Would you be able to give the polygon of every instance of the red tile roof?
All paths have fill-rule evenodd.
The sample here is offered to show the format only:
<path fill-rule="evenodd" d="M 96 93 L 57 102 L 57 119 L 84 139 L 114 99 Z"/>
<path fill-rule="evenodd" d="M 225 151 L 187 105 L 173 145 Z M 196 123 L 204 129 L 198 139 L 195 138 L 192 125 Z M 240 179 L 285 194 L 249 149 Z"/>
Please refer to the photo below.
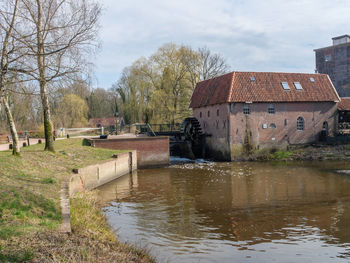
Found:
<path fill-rule="evenodd" d="M 340 104 L 339 102 L 338 105 L 338 110 L 345 111 L 350 111 L 350 98 L 341 98 Z"/>
<path fill-rule="evenodd" d="M 217 104 L 232 102 L 302 102 L 341 101 L 328 75 L 322 74 L 286 73 L 256 72 L 232 72 L 224 75 L 197 83 L 196 87 L 191 98 L 190 108 L 197 108 Z M 290 90 L 284 90 L 280 82 L 287 82 L 289 86 Z M 298 82 L 302 85 L 302 90 L 297 90 L 294 85 L 294 82 Z M 250 77 L 254 77 L 255 81 L 251 81 Z M 309 79 L 313 77 L 314 83 Z"/>

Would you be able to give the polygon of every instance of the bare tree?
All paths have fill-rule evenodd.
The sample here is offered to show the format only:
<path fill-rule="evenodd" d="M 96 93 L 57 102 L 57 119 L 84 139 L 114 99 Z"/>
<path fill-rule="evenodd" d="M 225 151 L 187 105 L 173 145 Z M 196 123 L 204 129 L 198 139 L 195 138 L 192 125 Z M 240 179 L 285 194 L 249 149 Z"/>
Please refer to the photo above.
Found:
<path fill-rule="evenodd" d="M 12 137 L 13 143 L 13 155 L 20 155 L 20 149 L 18 136 L 15 123 L 11 112 L 7 97 L 6 86 L 8 81 L 9 71 L 9 66 L 17 60 L 11 55 L 15 53 L 16 45 L 13 38 L 13 33 L 16 20 L 17 16 L 18 6 L 18 0 L 13 1 L 15 2 L 10 1 L 2 6 L 0 12 L 0 19 L 1 41 L 1 49 L 0 72 L 0 103 L 3 104 Z"/>
<path fill-rule="evenodd" d="M 224 58 L 218 54 L 214 53 L 213 55 L 211 52 L 208 48 L 204 47 L 205 48 L 199 48 L 198 51 L 200 58 L 201 62 L 200 75 L 200 80 L 204 80 L 212 78 L 226 73 L 229 69 L 229 68 Z"/>
<path fill-rule="evenodd" d="M 48 89 L 50 84 L 63 78 L 68 75 L 83 71 L 88 64 L 83 55 L 92 53 L 97 44 L 96 40 L 98 21 L 101 11 L 100 5 L 95 0 L 21 0 L 23 10 L 20 15 L 23 22 L 21 27 L 17 28 L 18 40 L 26 48 L 25 57 L 23 61 L 24 66 L 21 71 L 27 74 L 39 82 L 44 120 L 45 142 L 45 150 L 54 151 L 53 132 L 53 128 L 48 93 Z"/>

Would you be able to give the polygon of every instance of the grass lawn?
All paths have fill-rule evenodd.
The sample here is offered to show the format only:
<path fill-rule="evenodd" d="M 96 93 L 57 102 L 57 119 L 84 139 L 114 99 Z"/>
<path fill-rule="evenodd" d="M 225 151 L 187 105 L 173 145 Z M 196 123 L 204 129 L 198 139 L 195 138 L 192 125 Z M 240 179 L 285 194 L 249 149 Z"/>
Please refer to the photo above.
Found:
<path fill-rule="evenodd" d="M 73 233 L 69 235 L 59 233 L 58 228 L 61 222 L 60 193 L 62 181 L 70 177 L 72 169 L 82 167 L 109 159 L 119 151 L 115 150 L 101 149 L 82 145 L 82 139 L 68 139 L 55 141 L 55 153 L 43 151 L 44 144 L 22 148 L 21 157 L 13 157 L 10 151 L 0 152 L 0 262 L 20 262 L 24 261 L 37 262 L 92 262 L 116 259 L 119 254 L 118 262 L 128 262 L 133 257 L 138 262 L 150 262 L 149 258 L 140 251 L 120 243 L 115 238 L 90 194 L 81 195 L 71 200 L 72 210 L 72 225 Z M 89 218 L 88 213 L 95 215 Z M 94 232 L 88 228 L 95 228 Z M 103 249 L 96 249 L 103 245 Z"/>

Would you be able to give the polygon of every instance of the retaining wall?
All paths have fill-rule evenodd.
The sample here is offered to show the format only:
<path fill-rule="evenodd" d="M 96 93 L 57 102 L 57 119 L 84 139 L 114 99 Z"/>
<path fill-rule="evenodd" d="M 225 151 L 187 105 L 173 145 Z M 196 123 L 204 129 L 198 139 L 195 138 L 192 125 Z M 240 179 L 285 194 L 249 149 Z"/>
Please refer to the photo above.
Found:
<path fill-rule="evenodd" d="M 168 165 L 170 160 L 169 137 L 165 136 L 158 136 L 156 137 L 148 137 L 126 138 L 100 139 L 89 139 L 89 141 L 93 147 L 105 148 L 117 150 L 124 150 L 128 149 L 137 151 L 137 168 L 146 168 L 158 166 Z"/>
<path fill-rule="evenodd" d="M 67 233 L 71 232 L 70 217 L 70 203 L 69 198 L 74 195 L 74 193 L 86 190 L 91 190 L 118 178 L 137 169 L 137 154 L 136 149 L 122 154 L 115 155 L 113 159 L 102 163 L 91 165 L 86 167 L 72 170 L 74 173 L 69 180 L 63 183 L 61 194 L 61 198 L 62 216 L 63 220 L 61 226 L 61 231 Z"/>

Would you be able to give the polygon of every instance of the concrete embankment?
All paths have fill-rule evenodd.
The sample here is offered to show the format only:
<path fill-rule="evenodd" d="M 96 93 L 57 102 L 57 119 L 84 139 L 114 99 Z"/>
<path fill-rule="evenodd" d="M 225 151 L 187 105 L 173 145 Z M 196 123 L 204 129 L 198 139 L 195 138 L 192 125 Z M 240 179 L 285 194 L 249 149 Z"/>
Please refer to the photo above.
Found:
<path fill-rule="evenodd" d="M 116 179 L 137 169 L 137 155 L 136 150 L 131 151 L 115 155 L 113 159 L 102 163 L 86 166 L 86 167 L 73 170 L 74 174 L 68 179 L 70 180 L 64 182 L 62 187 L 61 198 L 62 215 L 63 221 L 61 227 L 61 232 L 71 232 L 70 211 L 69 200 L 75 193 L 87 190 L 91 190 Z"/>

